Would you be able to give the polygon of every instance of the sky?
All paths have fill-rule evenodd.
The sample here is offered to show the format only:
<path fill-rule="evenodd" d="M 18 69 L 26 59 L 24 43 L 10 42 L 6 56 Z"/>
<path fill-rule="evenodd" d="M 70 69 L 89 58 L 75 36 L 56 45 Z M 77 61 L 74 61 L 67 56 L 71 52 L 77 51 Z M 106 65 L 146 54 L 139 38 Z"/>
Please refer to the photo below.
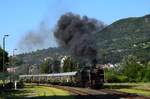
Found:
<path fill-rule="evenodd" d="M 61 15 L 67 12 L 70 12 L 81 15 L 81 16 L 85 15 L 91 18 L 94 18 L 100 20 L 109 25 L 110 24 L 117 20 L 122 19 L 120 18 L 134 17 L 138 17 L 143 16 L 147 14 L 150 14 L 150 0 L 0 0 L 0 45 L 2 48 L 3 35 L 8 34 L 10 35 L 6 39 L 6 51 L 11 55 L 13 51 L 13 49 L 18 49 L 15 53 L 17 54 L 26 52 L 26 50 L 21 50 L 18 46 L 19 43 L 23 38 L 29 31 L 36 30 L 38 29 L 40 24 L 43 20 L 48 22 L 49 26 L 49 28 L 53 31 L 53 30 L 56 25 L 58 20 Z M 58 45 L 57 44 L 54 37 L 53 36 L 53 32 L 50 32 L 49 35 L 49 42 L 43 47 L 46 48 L 51 47 L 55 47 Z"/>

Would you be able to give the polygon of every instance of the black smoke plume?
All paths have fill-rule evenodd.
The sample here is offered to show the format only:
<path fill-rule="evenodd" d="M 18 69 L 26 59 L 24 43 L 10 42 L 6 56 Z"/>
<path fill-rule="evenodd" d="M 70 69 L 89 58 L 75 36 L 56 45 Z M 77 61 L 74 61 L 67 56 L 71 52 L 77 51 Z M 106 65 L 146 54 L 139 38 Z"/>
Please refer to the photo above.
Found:
<path fill-rule="evenodd" d="M 77 57 L 82 57 L 82 59 L 85 59 L 92 60 L 96 59 L 97 52 L 96 49 L 96 45 L 94 35 L 96 32 L 102 30 L 105 26 L 106 25 L 102 22 L 95 19 L 87 18 L 89 17 L 85 16 L 82 17 L 78 15 L 76 15 L 72 13 L 67 13 L 63 15 L 62 15 L 59 20 L 57 24 L 56 30 L 54 31 L 54 35 L 60 47 L 62 47 L 68 49 L 71 54 Z"/>

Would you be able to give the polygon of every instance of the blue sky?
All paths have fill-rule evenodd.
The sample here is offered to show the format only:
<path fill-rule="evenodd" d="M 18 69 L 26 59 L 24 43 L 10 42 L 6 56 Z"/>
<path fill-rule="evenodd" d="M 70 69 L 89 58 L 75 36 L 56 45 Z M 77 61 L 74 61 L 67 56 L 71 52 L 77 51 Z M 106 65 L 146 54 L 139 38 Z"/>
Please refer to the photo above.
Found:
<path fill-rule="evenodd" d="M 14 48 L 18 48 L 18 42 L 25 36 L 28 31 L 37 29 L 39 25 L 42 20 L 48 20 L 49 26 L 49 28 L 53 29 L 57 22 L 57 21 L 61 15 L 67 12 L 71 12 L 82 15 L 87 15 L 88 17 L 95 18 L 99 20 L 103 21 L 107 24 L 110 24 L 115 21 L 122 18 L 133 17 L 137 17 L 142 16 L 146 14 L 150 14 L 150 1 L 148 0 L 0 0 L 0 44 L 2 47 L 2 39 L 4 34 L 7 34 L 11 35 L 6 39 L 6 49 L 11 55 Z M 57 45 L 51 31 L 50 36 L 50 41 L 48 45 L 45 47 L 52 47 Z M 18 50 L 17 53 L 26 52 L 22 50 L 22 51 Z"/>

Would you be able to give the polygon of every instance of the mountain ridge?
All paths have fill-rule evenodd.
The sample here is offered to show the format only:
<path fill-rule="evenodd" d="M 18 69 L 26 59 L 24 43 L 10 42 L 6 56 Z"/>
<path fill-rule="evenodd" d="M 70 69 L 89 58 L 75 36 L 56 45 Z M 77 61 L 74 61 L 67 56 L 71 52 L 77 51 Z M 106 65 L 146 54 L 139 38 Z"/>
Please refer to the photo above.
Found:
<path fill-rule="evenodd" d="M 123 57 L 120 56 L 125 56 L 131 54 L 136 55 L 138 54 L 133 54 L 140 50 L 141 52 L 143 49 L 136 47 L 141 43 L 145 42 L 147 47 L 148 45 L 149 47 L 150 37 L 150 15 L 144 15 L 146 16 L 138 17 L 133 17 L 121 19 L 117 21 L 116 21 L 99 32 L 95 35 L 96 37 L 98 49 L 98 52 L 100 60 L 105 59 L 104 63 L 110 62 L 112 63 L 120 62 Z M 122 54 L 118 56 L 117 54 L 118 54 Z M 113 59 L 111 57 L 115 58 L 116 59 Z M 115 57 L 119 58 L 117 59 Z M 111 60 L 109 60 L 110 58 L 111 58 Z M 149 49 L 148 52 L 149 54 Z M 125 53 L 120 53 L 123 52 Z M 138 56 L 140 57 L 139 54 Z M 147 53 L 146 51 L 145 53 Z M 118 53 L 117 52 L 118 50 Z M 149 60 L 149 57 L 148 58 Z"/>
<path fill-rule="evenodd" d="M 95 34 L 95 37 L 97 45 L 97 53 L 98 51 L 97 57 L 99 62 L 102 63 L 116 63 L 120 62 L 123 58 L 123 57 L 131 54 L 137 56 L 137 57 L 142 59 L 142 61 L 149 61 L 150 59 L 150 14 L 140 17 L 134 17 L 124 18 L 114 22 Z M 44 58 L 49 57 L 53 57 L 58 55 L 56 54 L 60 54 L 61 56 L 66 55 L 67 55 L 67 51 L 63 50 L 65 49 L 57 48 L 47 48 L 49 49 L 39 50 L 35 52 L 17 55 L 18 57 L 24 61 L 34 64 L 34 63 L 38 63 L 38 64 L 42 62 Z"/>

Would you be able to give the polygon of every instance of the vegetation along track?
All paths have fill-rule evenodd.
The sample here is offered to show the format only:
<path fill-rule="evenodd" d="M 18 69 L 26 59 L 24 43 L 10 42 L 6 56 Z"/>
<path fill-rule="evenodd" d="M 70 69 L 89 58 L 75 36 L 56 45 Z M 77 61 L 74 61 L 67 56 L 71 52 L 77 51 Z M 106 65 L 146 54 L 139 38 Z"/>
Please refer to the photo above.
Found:
<path fill-rule="evenodd" d="M 104 92 L 110 95 L 113 95 L 121 97 L 128 99 L 150 99 L 150 97 L 146 97 L 141 95 L 134 94 L 123 92 L 118 91 L 109 89 L 100 89 L 101 92 Z"/>

